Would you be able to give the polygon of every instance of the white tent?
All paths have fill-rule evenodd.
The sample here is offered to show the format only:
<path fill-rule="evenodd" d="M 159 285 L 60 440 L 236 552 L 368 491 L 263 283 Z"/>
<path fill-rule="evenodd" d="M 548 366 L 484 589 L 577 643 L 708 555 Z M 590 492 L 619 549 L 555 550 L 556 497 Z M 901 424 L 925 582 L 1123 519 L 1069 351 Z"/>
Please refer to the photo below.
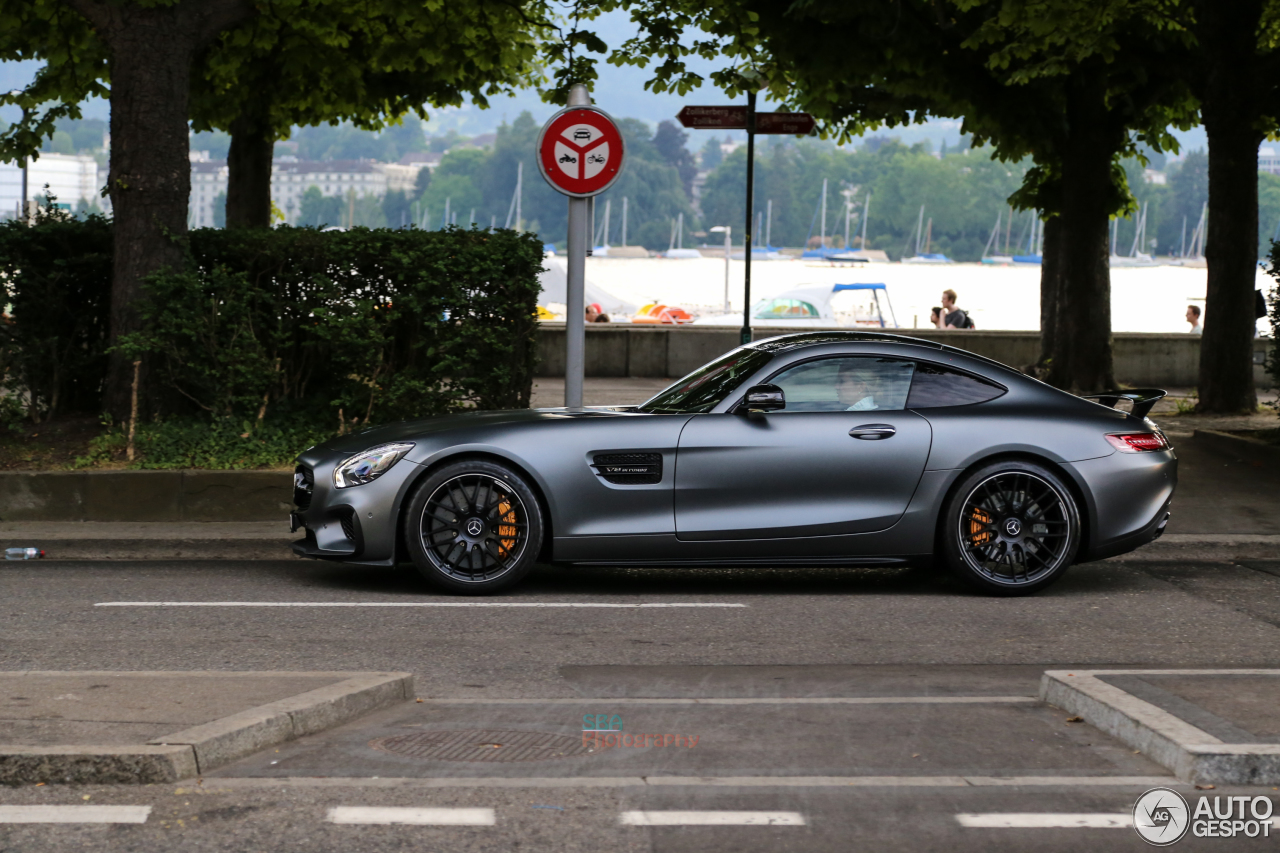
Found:
<path fill-rule="evenodd" d="M 542 290 L 538 304 L 545 305 L 552 303 L 567 304 L 567 273 L 564 259 L 557 257 L 546 257 L 544 261 L 545 271 L 539 274 Z M 637 309 L 636 305 L 613 295 L 587 279 L 585 283 L 585 304 L 598 303 L 606 313 L 632 314 Z"/>

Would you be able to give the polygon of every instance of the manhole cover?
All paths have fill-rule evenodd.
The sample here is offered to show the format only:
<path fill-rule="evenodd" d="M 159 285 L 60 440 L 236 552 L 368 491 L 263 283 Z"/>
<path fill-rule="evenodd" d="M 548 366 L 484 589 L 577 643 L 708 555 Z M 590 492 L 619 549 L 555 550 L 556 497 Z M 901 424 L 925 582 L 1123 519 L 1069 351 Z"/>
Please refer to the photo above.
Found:
<path fill-rule="evenodd" d="M 477 730 L 421 732 L 381 738 L 369 742 L 372 748 L 416 759 L 429 760 L 480 762 L 517 762 L 567 758 L 588 755 L 594 752 L 592 747 L 584 746 L 580 738 L 542 732 Z"/>

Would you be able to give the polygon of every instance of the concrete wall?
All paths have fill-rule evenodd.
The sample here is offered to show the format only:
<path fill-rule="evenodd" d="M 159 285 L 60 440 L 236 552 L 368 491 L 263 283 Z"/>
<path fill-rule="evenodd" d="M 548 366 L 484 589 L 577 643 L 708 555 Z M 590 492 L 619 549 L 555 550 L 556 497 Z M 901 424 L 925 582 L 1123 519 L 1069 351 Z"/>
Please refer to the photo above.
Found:
<path fill-rule="evenodd" d="M 4 521 L 194 522 L 278 521 L 284 526 L 292 506 L 292 471 L 203 471 L 175 470 L 167 471 L 4 472 L 0 477 L 0 518 Z"/>
<path fill-rule="evenodd" d="M 738 328 L 699 326 L 650 326 L 621 324 L 589 324 L 586 339 L 586 375 L 600 377 L 667 377 L 678 378 L 738 345 Z M 1113 337 L 1116 381 L 1132 386 L 1195 388 L 1198 384 L 1200 337 L 1187 334 L 1116 333 Z M 906 335 L 943 342 L 1020 368 L 1035 362 L 1039 354 L 1039 332 L 1010 331 L 948 331 L 929 329 L 901 331 Z M 563 323 L 542 323 L 538 334 L 539 376 L 561 376 L 564 372 L 565 331 Z M 1257 339 L 1254 343 L 1254 379 L 1260 389 L 1271 389 L 1272 383 L 1262 366 L 1271 339 Z M 753 328 L 755 339 L 802 331 L 797 329 Z"/>

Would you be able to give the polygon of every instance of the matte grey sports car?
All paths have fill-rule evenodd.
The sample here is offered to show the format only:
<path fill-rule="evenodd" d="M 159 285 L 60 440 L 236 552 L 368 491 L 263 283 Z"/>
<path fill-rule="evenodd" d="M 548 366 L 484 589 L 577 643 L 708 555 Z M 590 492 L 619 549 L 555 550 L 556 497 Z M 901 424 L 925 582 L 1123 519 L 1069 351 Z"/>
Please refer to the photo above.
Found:
<path fill-rule="evenodd" d="M 815 332 L 771 338 L 737 348 L 678 381 L 642 405 L 487 412 L 397 423 L 330 440 L 299 456 L 292 527 L 307 533 L 293 548 L 301 555 L 365 565 L 390 565 L 407 556 L 436 586 L 465 594 L 491 593 L 515 584 L 538 562 L 612 566 L 789 565 L 895 566 L 942 563 L 979 588 L 992 594 L 1025 594 L 1047 587 L 1072 564 L 1129 552 L 1161 535 L 1168 519 L 1178 462 L 1165 436 L 1146 415 L 1164 391 L 1116 391 L 1089 400 L 1062 392 L 994 361 L 938 343 L 887 334 Z M 1122 398 L 1131 401 L 1131 411 L 1115 409 Z"/>

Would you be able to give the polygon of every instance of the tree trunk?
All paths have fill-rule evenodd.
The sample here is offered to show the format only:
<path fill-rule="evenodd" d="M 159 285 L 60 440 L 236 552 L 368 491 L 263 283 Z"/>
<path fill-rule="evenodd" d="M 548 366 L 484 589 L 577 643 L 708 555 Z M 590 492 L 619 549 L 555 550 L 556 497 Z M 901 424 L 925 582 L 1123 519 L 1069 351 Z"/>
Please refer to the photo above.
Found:
<path fill-rule="evenodd" d="M 1036 376 L 1047 376 L 1049 367 L 1057 347 L 1058 313 L 1061 289 L 1062 235 L 1061 216 L 1053 216 L 1045 221 L 1040 291 L 1040 313 L 1041 349 L 1036 371 Z"/>
<path fill-rule="evenodd" d="M 231 126 L 231 142 L 228 157 L 228 183 L 226 207 L 226 227 L 268 228 L 271 224 L 271 185 L 274 139 L 262 129 L 262 125 L 247 118 L 235 119 Z"/>
<path fill-rule="evenodd" d="M 1257 152 L 1264 135 L 1257 130 L 1260 109 L 1254 60 L 1261 3 L 1237 0 L 1230 3 L 1197 3 L 1198 38 L 1209 63 L 1203 86 L 1202 113 L 1209 144 L 1208 230 L 1205 245 L 1208 275 L 1200 358 L 1198 411 L 1223 414 L 1256 411 L 1257 399 L 1253 381 L 1252 342 L 1256 326 L 1254 298 L 1258 235 Z"/>
<path fill-rule="evenodd" d="M 145 277 L 164 267 L 182 267 L 190 194 L 188 111 L 191 64 L 196 52 L 222 31 L 253 11 L 247 0 L 184 0 L 172 6 L 148 6 L 103 0 L 68 0 L 69 5 L 89 20 L 110 52 L 111 102 L 110 121 L 111 144 L 108 183 L 114 218 L 114 255 L 110 337 L 113 345 L 124 335 L 141 329 L 138 307 Z M 129 417 L 134 373 L 132 359 L 116 352 L 110 358 L 103 398 L 104 408 L 121 422 Z M 151 399 L 145 362 L 140 375 L 140 395 L 145 404 Z"/>
<path fill-rule="evenodd" d="M 1115 388 L 1113 372 L 1108 235 L 1109 218 L 1113 202 L 1112 161 L 1123 142 L 1124 127 L 1116 127 L 1108 114 L 1103 76 L 1081 73 L 1068 84 L 1066 117 L 1069 137 L 1062 153 L 1062 202 L 1059 244 L 1059 285 L 1055 325 L 1050 332 L 1051 345 L 1048 383 L 1074 393 L 1092 393 Z"/>

